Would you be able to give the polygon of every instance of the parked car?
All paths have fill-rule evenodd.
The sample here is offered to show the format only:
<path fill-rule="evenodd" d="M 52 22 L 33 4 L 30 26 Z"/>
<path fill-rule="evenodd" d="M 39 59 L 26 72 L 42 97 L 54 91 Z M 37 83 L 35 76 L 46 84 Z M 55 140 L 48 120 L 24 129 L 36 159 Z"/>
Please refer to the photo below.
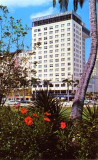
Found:
<path fill-rule="evenodd" d="M 15 105 L 18 103 L 19 103 L 19 102 L 12 100 L 7 100 L 4 105 L 6 106 L 10 106 Z"/>

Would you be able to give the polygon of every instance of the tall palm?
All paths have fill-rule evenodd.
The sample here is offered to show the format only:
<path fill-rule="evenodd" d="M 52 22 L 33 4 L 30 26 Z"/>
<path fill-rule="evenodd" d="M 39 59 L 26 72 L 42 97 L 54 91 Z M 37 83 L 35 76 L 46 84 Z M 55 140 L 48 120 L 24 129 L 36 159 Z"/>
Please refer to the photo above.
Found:
<path fill-rule="evenodd" d="M 20 87 L 23 87 L 23 100 L 25 100 L 25 90 L 26 88 L 29 84 L 28 80 L 26 80 L 23 76 L 20 80 Z"/>
<path fill-rule="evenodd" d="M 32 85 L 35 89 L 35 100 L 36 98 L 36 89 L 39 84 L 40 84 L 40 80 L 36 78 L 32 77 L 31 82 L 31 87 Z"/>
<path fill-rule="evenodd" d="M 52 85 L 51 80 L 44 80 L 43 82 L 45 87 L 46 85 L 47 88 L 47 95 L 49 92 L 49 86 Z"/>
<path fill-rule="evenodd" d="M 69 103 L 69 86 L 72 86 L 74 82 L 73 80 L 65 79 L 61 82 L 63 82 L 63 84 L 67 83 L 67 89 L 68 101 Z"/>
<path fill-rule="evenodd" d="M 80 119 L 82 118 L 82 114 L 84 101 L 85 96 L 90 79 L 95 63 L 96 59 L 97 51 L 97 19 L 96 8 L 96 4 L 98 1 L 96 0 L 89 0 L 89 12 L 90 28 L 91 44 L 91 48 L 90 55 L 88 61 L 85 66 L 83 73 L 80 79 L 78 87 L 74 98 L 72 108 L 70 117 L 72 118 L 70 119 Z M 74 9 L 76 12 L 78 5 L 79 2 L 81 7 L 82 7 L 84 0 L 73 0 L 74 5 Z M 67 10 L 68 4 L 68 0 L 59 0 L 60 6 L 62 8 L 63 4 Z M 56 1 L 56 0 L 53 0 L 53 4 L 55 7 Z"/>

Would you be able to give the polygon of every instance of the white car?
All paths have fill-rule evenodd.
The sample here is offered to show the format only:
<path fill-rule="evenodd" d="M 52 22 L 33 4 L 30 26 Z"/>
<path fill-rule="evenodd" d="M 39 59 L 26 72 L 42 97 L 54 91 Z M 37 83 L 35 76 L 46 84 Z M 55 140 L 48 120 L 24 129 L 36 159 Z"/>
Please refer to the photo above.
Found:
<path fill-rule="evenodd" d="M 13 100 L 9 100 L 7 101 L 6 101 L 4 105 L 6 106 L 10 106 L 15 105 L 19 102 L 17 102 Z"/>

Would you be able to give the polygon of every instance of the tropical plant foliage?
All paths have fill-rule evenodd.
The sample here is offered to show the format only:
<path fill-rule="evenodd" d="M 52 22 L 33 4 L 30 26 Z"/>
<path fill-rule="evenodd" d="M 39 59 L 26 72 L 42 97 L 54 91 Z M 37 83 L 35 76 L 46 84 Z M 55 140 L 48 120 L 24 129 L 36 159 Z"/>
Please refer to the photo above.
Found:
<path fill-rule="evenodd" d="M 24 107 L 22 108 L 18 106 L 18 108 L 3 107 L 0 111 L 0 146 L 1 144 L 0 151 L 0 158 L 1 160 L 6 159 L 4 160 L 13 159 L 23 159 L 27 160 L 32 159 L 66 159 L 97 159 L 98 157 L 97 153 L 98 147 L 98 140 L 97 142 L 98 134 L 98 111 L 93 121 L 91 120 L 93 119 L 83 119 L 83 120 L 78 127 L 74 126 L 72 122 L 67 119 L 67 111 L 63 112 L 59 111 L 61 112 L 55 118 L 55 114 L 51 114 L 51 113 L 47 111 L 45 112 L 39 109 L 38 107 L 34 106 L 33 108 L 29 107 L 28 108 Z M 52 109 L 54 106 L 53 104 Z"/>

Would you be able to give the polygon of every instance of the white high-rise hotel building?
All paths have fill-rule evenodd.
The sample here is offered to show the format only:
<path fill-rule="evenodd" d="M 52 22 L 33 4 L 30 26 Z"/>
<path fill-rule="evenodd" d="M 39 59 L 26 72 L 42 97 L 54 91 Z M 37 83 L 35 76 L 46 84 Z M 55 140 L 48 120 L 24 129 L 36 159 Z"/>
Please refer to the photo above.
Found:
<path fill-rule="evenodd" d="M 68 12 L 58 14 L 49 16 L 42 17 L 34 19 L 33 18 L 32 27 L 32 48 L 37 42 L 41 43 L 40 47 L 35 50 L 36 54 L 33 57 L 33 61 L 37 61 L 37 65 L 35 68 L 36 72 L 37 70 L 36 77 L 40 79 L 41 79 L 42 82 L 38 88 L 42 89 L 43 87 L 43 80 L 50 80 L 53 85 L 53 86 L 49 88 L 55 92 L 60 91 L 59 93 L 64 93 L 67 88 L 67 84 L 63 84 L 62 81 L 67 78 L 75 80 L 80 78 L 80 75 L 83 71 L 85 64 L 85 39 L 89 37 L 89 30 L 85 28 L 84 22 L 83 24 L 81 20 L 81 19 L 77 14 L 72 11 L 68 11 Z M 70 90 L 74 89 L 70 85 Z"/>

